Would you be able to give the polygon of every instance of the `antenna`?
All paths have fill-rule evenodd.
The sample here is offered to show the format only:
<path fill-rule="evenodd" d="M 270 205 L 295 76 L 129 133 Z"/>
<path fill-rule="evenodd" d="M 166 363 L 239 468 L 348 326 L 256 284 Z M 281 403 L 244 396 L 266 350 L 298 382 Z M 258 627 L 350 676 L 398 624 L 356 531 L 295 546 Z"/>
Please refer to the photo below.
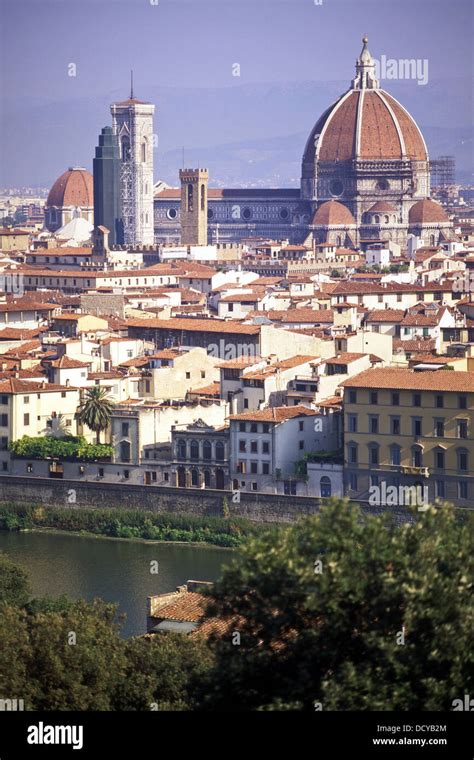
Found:
<path fill-rule="evenodd" d="M 134 98 L 133 87 L 133 70 L 131 70 L 130 75 L 131 75 L 130 80 L 131 85 L 130 90 L 130 99 L 132 99 Z"/>

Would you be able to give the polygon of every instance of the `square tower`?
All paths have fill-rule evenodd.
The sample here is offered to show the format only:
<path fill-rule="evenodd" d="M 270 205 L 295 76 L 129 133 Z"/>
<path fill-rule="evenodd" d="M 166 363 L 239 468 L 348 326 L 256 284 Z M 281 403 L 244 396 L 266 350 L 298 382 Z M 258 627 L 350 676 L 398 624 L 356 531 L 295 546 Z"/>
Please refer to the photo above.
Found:
<path fill-rule="evenodd" d="M 128 100 L 112 104 L 111 109 L 114 133 L 118 141 L 120 164 L 121 211 L 123 221 L 124 241 L 125 245 L 154 245 L 153 190 L 153 124 L 154 104 L 134 99 L 133 94 Z"/>
<path fill-rule="evenodd" d="M 179 173 L 181 188 L 180 218 L 181 222 L 181 245 L 207 245 L 208 239 L 207 235 L 208 183 L 208 169 L 182 169 Z"/>

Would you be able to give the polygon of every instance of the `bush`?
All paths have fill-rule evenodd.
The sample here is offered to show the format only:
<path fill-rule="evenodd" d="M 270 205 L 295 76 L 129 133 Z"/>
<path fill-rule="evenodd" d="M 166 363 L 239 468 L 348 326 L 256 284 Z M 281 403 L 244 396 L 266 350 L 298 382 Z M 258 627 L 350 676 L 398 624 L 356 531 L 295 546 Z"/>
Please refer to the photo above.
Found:
<path fill-rule="evenodd" d="M 35 505 L 8 505 L 0 505 L 0 530 L 15 530 L 36 527 L 52 528 L 69 531 L 86 532 L 113 537 L 169 541 L 211 543 L 218 546 L 232 548 L 240 545 L 250 536 L 259 534 L 263 530 L 276 530 L 278 526 L 264 526 L 242 518 L 225 519 L 221 517 L 201 516 L 186 514 L 157 513 L 143 510 L 124 510 L 112 508 L 92 509 L 51 508 Z"/>
<path fill-rule="evenodd" d="M 33 459 L 59 459 L 73 461 L 100 461 L 113 458 L 113 447 L 107 444 L 89 444 L 83 436 L 72 436 L 62 439 L 46 436 L 32 437 L 24 435 L 20 440 L 10 442 L 9 449 L 15 457 Z"/>

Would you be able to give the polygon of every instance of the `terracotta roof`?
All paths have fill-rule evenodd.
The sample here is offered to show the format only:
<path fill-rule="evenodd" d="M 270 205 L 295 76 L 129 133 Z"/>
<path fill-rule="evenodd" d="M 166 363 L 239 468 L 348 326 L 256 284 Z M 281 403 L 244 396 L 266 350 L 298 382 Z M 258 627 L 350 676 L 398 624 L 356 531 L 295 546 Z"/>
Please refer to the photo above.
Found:
<path fill-rule="evenodd" d="M 163 349 L 148 356 L 149 359 L 165 359 L 167 360 L 174 359 L 180 356 L 183 356 L 186 352 L 181 351 L 174 349 Z"/>
<path fill-rule="evenodd" d="M 374 368 L 364 371 L 340 384 L 345 387 L 414 390 L 420 390 L 446 392 L 474 392 L 474 373 L 470 372 L 440 370 L 417 372 L 413 370 L 392 368 Z"/>
<path fill-rule="evenodd" d="M 315 410 L 299 405 L 298 406 L 270 407 L 260 410 L 240 413 L 229 417 L 230 420 L 243 421 L 255 421 L 275 423 L 279 423 L 292 418 L 303 416 L 317 416 L 319 413 Z"/>
<path fill-rule="evenodd" d="M 89 372 L 87 376 L 87 380 L 98 379 L 123 379 L 124 375 L 121 372 L 112 370 L 113 371 L 93 372 Z"/>
<path fill-rule="evenodd" d="M 135 319 L 127 320 L 126 323 L 129 327 L 138 327 L 156 329 L 201 332 L 256 335 L 260 334 L 260 327 L 254 325 L 242 324 L 229 320 L 225 320 L 194 318 L 175 318 L 170 320 L 150 319 Z"/>
<path fill-rule="evenodd" d="M 437 315 L 431 316 L 423 314 L 407 314 L 400 323 L 401 326 L 421 326 L 432 327 L 437 326 L 439 322 L 440 316 Z"/>
<path fill-rule="evenodd" d="M 417 202 L 410 208 L 409 215 L 409 224 L 434 224 L 449 221 L 447 214 L 440 204 L 430 199 L 425 199 Z"/>
<path fill-rule="evenodd" d="M 189 391 L 189 395 L 213 396 L 218 397 L 220 396 L 220 382 L 214 382 L 208 385 L 197 389 L 193 389 Z"/>
<path fill-rule="evenodd" d="M 64 355 L 57 360 L 51 362 L 51 366 L 55 368 L 62 369 L 86 368 L 92 364 L 92 360 L 85 362 L 74 359 L 66 355 Z"/>
<path fill-rule="evenodd" d="M 435 350 L 436 344 L 435 340 L 426 338 L 422 339 L 415 339 L 405 340 L 394 338 L 393 341 L 393 350 L 395 351 L 402 350 L 411 352 L 412 351 L 425 351 L 430 352 Z"/>
<path fill-rule="evenodd" d="M 28 340 L 36 337 L 42 333 L 46 328 L 37 328 L 30 329 L 12 328 L 5 328 L 0 331 L 0 341 L 21 340 Z"/>
<path fill-rule="evenodd" d="M 405 315 L 405 310 L 389 309 L 371 310 L 367 315 L 366 322 L 382 323 L 387 322 L 394 323 L 398 323 L 402 321 Z"/>
<path fill-rule="evenodd" d="M 0 393 L 32 393 L 77 391 L 77 388 L 70 386 L 42 382 L 24 381 L 15 378 L 11 378 L 0 383 Z"/>
<path fill-rule="evenodd" d="M 412 118 L 393 97 L 383 90 L 373 90 L 365 89 L 363 101 L 359 90 L 349 91 L 339 98 L 320 118 L 313 129 L 308 140 L 302 163 L 309 165 L 317 158 L 324 162 L 347 161 L 358 158 L 366 160 L 389 159 L 402 159 L 405 153 L 409 158 L 424 161 L 428 160 L 422 136 L 416 124 Z M 360 140 L 357 146 L 356 136 L 358 121 L 360 125 Z M 316 134 L 322 136 L 315 148 Z M 404 150 L 399 136 L 403 136 Z"/>
<path fill-rule="evenodd" d="M 69 169 L 60 176 L 53 185 L 49 193 L 46 203 L 46 207 L 53 206 L 59 207 L 66 206 L 72 206 L 89 207 L 93 206 L 93 178 L 91 174 L 84 169 L 74 168 Z"/>
<path fill-rule="evenodd" d="M 318 225 L 329 226 L 334 225 L 338 226 L 353 225 L 357 224 L 351 212 L 346 206 L 339 202 L 334 200 L 330 200 L 323 203 L 316 211 L 310 224 L 317 226 Z"/>
<path fill-rule="evenodd" d="M 162 620 L 174 620 L 186 622 L 197 622 L 203 617 L 206 607 L 210 600 L 201 593 L 191 592 L 182 592 L 177 594 L 175 598 L 168 603 L 159 608 L 156 612 L 155 618 Z"/>
<path fill-rule="evenodd" d="M 371 213 L 389 213 L 393 214 L 397 212 L 396 207 L 392 203 L 385 201 L 378 201 L 370 207 L 368 211 Z"/>
<path fill-rule="evenodd" d="M 364 353 L 346 352 L 342 352 L 336 356 L 328 359 L 323 360 L 323 363 L 330 364 L 348 364 L 358 360 L 368 355 Z"/>

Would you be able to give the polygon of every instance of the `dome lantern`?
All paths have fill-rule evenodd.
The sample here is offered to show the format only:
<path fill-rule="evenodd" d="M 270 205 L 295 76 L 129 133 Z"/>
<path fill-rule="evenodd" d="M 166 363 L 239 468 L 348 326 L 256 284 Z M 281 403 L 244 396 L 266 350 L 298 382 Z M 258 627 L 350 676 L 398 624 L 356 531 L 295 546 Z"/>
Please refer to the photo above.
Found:
<path fill-rule="evenodd" d="M 373 89 L 379 89 L 379 82 L 375 75 L 375 62 L 368 49 L 368 37 L 364 36 L 362 40 L 363 43 L 363 47 L 359 57 L 356 62 L 356 76 L 352 81 L 352 89 L 356 90 Z"/>

